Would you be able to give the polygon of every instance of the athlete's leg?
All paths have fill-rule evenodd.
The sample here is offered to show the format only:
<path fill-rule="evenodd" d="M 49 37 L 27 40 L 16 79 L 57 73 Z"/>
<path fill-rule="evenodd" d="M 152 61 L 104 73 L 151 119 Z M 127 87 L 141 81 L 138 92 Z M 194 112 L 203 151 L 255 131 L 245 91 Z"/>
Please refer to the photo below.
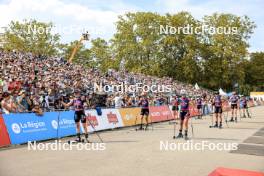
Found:
<path fill-rule="evenodd" d="M 235 117 L 235 121 L 237 121 L 237 107 L 236 105 L 234 109 Z"/>
<path fill-rule="evenodd" d="M 184 123 L 185 131 L 184 136 L 187 137 L 188 135 L 188 125 L 189 117 L 185 117 L 184 119 Z"/>
<path fill-rule="evenodd" d="M 143 121 L 144 115 L 141 115 L 141 120 L 140 129 L 143 129 Z"/>
<path fill-rule="evenodd" d="M 146 129 L 147 129 L 149 122 L 148 121 L 149 115 L 147 114 L 145 115 L 146 123 Z"/>
<path fill-rule="evenodd" d="M 80 141 L 80 121 L 81 119 L 80 114 L 79 114 L 76 112 L 75 111 L 74 117 L 76 128 L 77 139 L 75 140 Z"/>
<path fill-rule="evenodd" d="M 231 110 L 231 121 L 233 119 L 234 115 L 234 107 L 232 105 Z"/>
<path fill-rule="evenodd" d="M 219 128 L 222 128 L 222 109 L 221 107 L 219 114 Z"/>
<path fill-rule="evenodd" d="M 218 127 L 218 114 L 220 113 L 216 112 L 215 115 L 215 123 L 214 127 Z"/>
<path fill-rule="evenodd" d="M 235 106 L 231 105 L 231 117 L 230 122 L 233 122 L 234 120 L 234 107 Z"/>
<path fill-rule="evenodd" d="M 179 119 L 179 115 L 177 109 L 175 112 L 176 115 L 176 119 Z"/>
<path fill-rule="evenodd" d="M 84 131 L 86 140 L 88 137 L 88 130 L 86 121 L 87 119 L 86 120 L 87 116 L 86 118 L 85 113 L 83 113 L 82 118 L 81 120 Z"/>
<path fill-rule="evenodd" d="M 173 112 L 173 116 L 175 120 L 178 118 L 177 115 L 177 111 L 175 109 Z"/>
<path fill-rule="evenodd" d="M 76 128 L 76 132 L 77 134 L 80 133 L 80 122 L 75 122 Z"/>
<path fill-rule="evenodd" d="M 180 112 L 180 126 L 179 133 L 177 137 L 178 138 L 179 138 L 183 137 L 182 133 L 184 120 L 185 113 L 184 112 Z"/>

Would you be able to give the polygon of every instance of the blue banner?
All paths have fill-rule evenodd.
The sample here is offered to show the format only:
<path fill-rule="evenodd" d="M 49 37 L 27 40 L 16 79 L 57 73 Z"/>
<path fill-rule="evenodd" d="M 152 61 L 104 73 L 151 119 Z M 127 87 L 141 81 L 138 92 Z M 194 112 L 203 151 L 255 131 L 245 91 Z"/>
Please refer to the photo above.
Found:
<path fill-rule="evenodd" d="M 12 144 L 17 144 L 26 143 L 29 141 L 35 141 L 48 139 L 52 138 L 56 138 L 57 134 L 56 125 L 58 114 L 57 112 L 47 112 L 42 116 L 38 116 L 33 113 L 29 113 L 9 114 L 4 114 L 3 117 L 10 137 L 11 143 Z"/>
<path fill-rule="evenodd" d="M 63 137 L 76 134 L 75 124 L 74 119 L 74 111 L 63 111 L 61 112 L 47 112 L 42 116 L 38 116 L 33 113 L 6 114 L 3 115 L 4 120 L 11 140 L 11 144 L 19 144 L 26 143 L 29 141 L 36 141 L 50 139 L 59 137 Z M 58 123 L 59 120 L 59 125 Z"/>
<path fill-rule="evenodd" d="M 76 134 L 76 130 L 74 118 L 74 111 L 64 111 L 62 112 L 58 112 L 59 125 L 57 125 L 58 132 L 58 136 L 61 137 L 67 136 L 74 135 Z M 56 126 L 55 124 L 54 126 Z"/>

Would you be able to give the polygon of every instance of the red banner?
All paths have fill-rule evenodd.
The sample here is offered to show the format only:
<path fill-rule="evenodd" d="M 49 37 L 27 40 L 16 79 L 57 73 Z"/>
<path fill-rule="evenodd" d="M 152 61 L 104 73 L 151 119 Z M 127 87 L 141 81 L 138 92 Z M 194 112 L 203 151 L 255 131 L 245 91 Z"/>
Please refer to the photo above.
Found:
<path fill-rule="evenodd" d="M 10 139 L 5 125 L 4 120 L 2 117 L 1 113 L 0 115 L 0 147 L 10 145 Z"/>
<path fill-rule="evenodd" d="M 90 126 L 92 124 L 94 127 L 98 126 L 98 122 L 96 116 L 91 115 L 90 113 L 87 113 L 87 116 L 86 116 L 87 120 L 89 120 L 90 121 L 90 123 L 88 123 L 88 126 Z M 90 123 L 92 123 L 90 124 Z"/>
<path fill-rule="evenodd" d="M 173 119 L 173 117 L 170 110 L 168 106 L 151 106 L 149 107 L 150 113 L 150 117 L 152 121 L 153 122 L 157 122 L 169 120 Z"/>
<path fill-rule="evenodd" d="M 192 117 L 200 115 L 199 114 L 199 112 L 196 106 L 194 105 L 190 105 L 189 109 L 190 113 L 191 118 Z"/>
<path fill-rule="evenodd" d="M 231 108 L 228 102 L 226 100 L 225 103 L 224 101 L 222 105 L 223 111 L 230 111 L 231 109 Z"/>
<path fill-rule="evenodd" d="M 246 170 L 238 169 L 228 168 L 218 167 L 218 168 L 211 172 L 208 176 L 263 176 L 264 174 L 264 173 L 255 171 Z"/>
<path fill-rule="evenodd" d="M 114 124 L 118 123 L 118 120 L 117 115 L 111 112 L 107 114 L 107 118 L 109 123 L 113 123 Z"/>

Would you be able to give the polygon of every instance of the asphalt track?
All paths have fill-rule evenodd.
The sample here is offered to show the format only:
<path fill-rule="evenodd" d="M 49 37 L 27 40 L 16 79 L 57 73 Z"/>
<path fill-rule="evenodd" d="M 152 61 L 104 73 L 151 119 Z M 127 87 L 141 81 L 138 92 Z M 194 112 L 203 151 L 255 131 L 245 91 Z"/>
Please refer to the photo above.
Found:
<path fill-rule="evenodd" d="M 189 131 L 190 136 L 194 143 L 205 141 L 212 143 L 239 143 L 242 148 L 234 152 L 226 151 L 219 151 L 206 149 L 203 151 L 191 150 L 187 151 L 181 150 L 168 150 L 170 151 L 160 150 L 160 142 L 172 144 L 185 143 L 184 139 L 176 140 L 172 140 L 173 132 L 173 125 L 168 122 L 158 123 L 154 124 L 154 129 L 147 131 L 135 131 L 133 127 L 119 130 L 108 131 L 99 133 L 105 142 L 105 150 L 101 151 L 93 151 L 83 150 L 79 151 L 75 149 L 71 151 L 54 151 L 50 150 L 44 151 L 36 150 L 38 151 L 28 150 L 28 145 L 0 149 L 0 176 L 86 176 L 90 175 L 101 176 L 115 176 L 119 175 L 132 176 L 144 176 L 148 175 L 153 176 L 158 176 L 162 175 L 171 176 L 205 176 L 217 167 L 237 168 L 264 172 L 264 157 L 262 154 L 264 150 L 264 145 L 262 141 L 264 134 L 261 130 L 264 126 L 264 106 L 252 108 L 253 118 L 240 119 L 238 123 L 229 123 L 229 128 L 224 124 L 224 129 L 211 129 L 207 127 L 211 124 L 211 118 L 209 115 L 202 120 L 192 120 L 194 131 L 194 136 L 192 136 L 191 127 Z M 92 134 L 89 139 L 94 142 L 99 142 L 97 136 Z M 243 145 L 247 145 L 246 151 L 251 150 L 253 153 L 243 151 Z M 68 138 L 63 138 L 62 143 L 67 142 Z M 50 143 L 55 141 L 47 141 L 44 143 Z"/>

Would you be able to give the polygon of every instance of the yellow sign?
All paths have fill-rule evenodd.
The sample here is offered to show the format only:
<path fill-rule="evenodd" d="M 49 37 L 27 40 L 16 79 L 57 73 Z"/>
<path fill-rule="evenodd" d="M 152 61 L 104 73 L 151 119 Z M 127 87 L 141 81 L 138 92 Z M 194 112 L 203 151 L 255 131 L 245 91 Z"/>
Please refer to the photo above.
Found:
<path fill-rule="evenodd" d="M 142 123 L 141 122 L 141 118 L 140 111 L 141 113 L 141 108 L 121 108 L 123 109 L 118 109 L 122 118 L 124 126 L 132 126 L 138 124 Z M 143 120 L 143 123 L 145 123 L 145 117 Z"/>
<path fill-rule="evenodd" d="M 264 92 L 250 92 L 250 96 L 264 96 Z"/>

